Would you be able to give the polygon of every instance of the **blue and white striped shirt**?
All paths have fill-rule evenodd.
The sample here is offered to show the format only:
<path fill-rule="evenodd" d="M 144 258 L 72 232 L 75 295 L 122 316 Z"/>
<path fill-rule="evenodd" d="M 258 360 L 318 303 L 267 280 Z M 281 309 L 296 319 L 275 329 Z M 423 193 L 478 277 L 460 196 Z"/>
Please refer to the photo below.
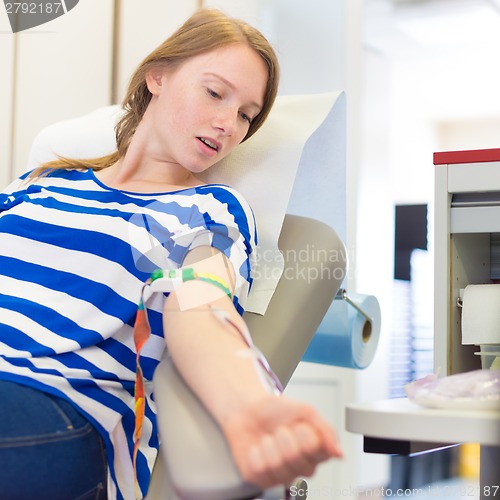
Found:
<path fill-rule="evenodd" d="M 134 390 L 136 354 L 133 338 L 133 326 L 143 283 L 155 268 L 179 268 L 187 251 L 201 245 L 210 245 L 219 249 L 230 259 L 237 273 L 234 304 L 241 314 L 250 287 L 256 237 L 254 218 L 250 208 L 240 194 L 225 185 L 213 184 L 166 193 L 145 194 L 126 192 L 107 187 L 96 178 L 93 171 L 62 170 L 28 183 L 24 177 L 12 183 L 0 196 L 0 378 L 17 382 L 69 399 L 91 420 L 104 438 L 107 450 L 109 469 L 108 498 L 135 498 L 132 461 L 134 420 Z M 151 396 L 153 373 L 165 350 L 161 316 L 163 296 L 157 295 L 148 306 L 151 336 L 141 353 L 141 364 L 146 382 L 147 404 L 138 462 L 138 476 L 142 492 L 146 492 L 158 445 L 155 409 Z"/>

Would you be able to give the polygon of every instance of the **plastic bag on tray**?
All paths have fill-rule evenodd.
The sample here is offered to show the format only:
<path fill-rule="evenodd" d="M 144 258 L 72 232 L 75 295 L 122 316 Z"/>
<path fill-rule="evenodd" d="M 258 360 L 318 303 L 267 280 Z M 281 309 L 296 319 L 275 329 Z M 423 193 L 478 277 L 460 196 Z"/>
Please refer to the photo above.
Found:
<path fill-rule="evenodd" d="M 407 395 L 410 400 L 422 406 L 434 408 L 467 409 L 475 410 L 482 409 L 500 410 L 500 370 L 476 370 L 443 377 L 431 375 L 407 384 L 405 390 Z"/>

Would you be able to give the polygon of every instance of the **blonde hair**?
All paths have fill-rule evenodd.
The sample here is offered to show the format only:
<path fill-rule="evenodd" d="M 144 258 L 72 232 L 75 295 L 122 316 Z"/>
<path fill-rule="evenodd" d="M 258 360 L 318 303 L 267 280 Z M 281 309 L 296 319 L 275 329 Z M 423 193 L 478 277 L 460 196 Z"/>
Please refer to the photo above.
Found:
<path fill-rule="evenodd" d="M 199 9 L 184 24 L 143 60 L 131 77 L 127 91 L 122 103 L 124 113 L 115 128 L 116 134 L 117 150 L 112 154 L 98 158 L 80 160 L 61 157 L 57 160 L 46 163 L 32 173 L 32 178 L 47 174 L 56 169 L 88 169 L 99 170 L 109 167 L 125 156 L 134 133 L 144 114 L 152 96 L 146 85 L 146 76 L 153 68 L 163 68 L 174 69 L 190 58 L 230 44 L 242 43 L 246 44 L 258 53 L 266 64 L 268 71 L 268 80 L 266 86 L 262 110 L 252 121 L 243 142 L 253 135 L 261 126 L 267 117 L 276 98 L 279 80 L 279 64 L 275 52 L 265 37 L 255 28 L 240 19 L 230 18 L 218 10 L 210 9 Z"/>

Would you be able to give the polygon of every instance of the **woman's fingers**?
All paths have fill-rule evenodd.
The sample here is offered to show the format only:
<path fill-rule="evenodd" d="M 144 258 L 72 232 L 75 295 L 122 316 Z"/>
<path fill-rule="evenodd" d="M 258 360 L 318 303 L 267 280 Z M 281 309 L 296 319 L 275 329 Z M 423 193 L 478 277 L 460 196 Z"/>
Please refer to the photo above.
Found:
<path fill-rule="evenodd" d="M 335 433 L 324 419 L 311 407 L 287 400 L 283 397 L 277 398 L 273 397 L 264 404 L 259 404 L 237 416 L 232 422 L 226 422 L 226 428 L 241 473 L 247 481 L 266 488 L 282 484 L 289 484 L 298 476 L 309 476 L 313 474 L 318 464 L 330 458 L 343 456 Z"/>
<path fill-rule="evenodd" d="M 310 461 L 316 464 L 329 458 L 327 451 L 324 448 L 321 442 L 320 437 L 316 431 L 310 425 L 300 422 L 293 426 L 295 438 L 302 452 L 303 456 L 307 457 Z"/>
<path fill-rule="evenodd" d="M 282 453 L 283 459 L 294 476 L 292 479 L 300 475 L 309 476 L 313 474 L 318 462 L 306 452 L 301 443 L 300 436 L 297 435 L 297 430 L 293 431 L 290 427 L 281 427 L 277 429 L 276 435 L 276 439 Z"/>
<path fill-rule="evenodd" d="M 251 469 L 252 481 L 266 488 L 278 484 L 289 484 L 299 476 L 311 476 L 319 463 L 327 459 L 331 456 L 322 446 L 319 435 L 306 423 L 298 423 L 291 426 L 279 426 L 274 433 L 263 436 L 260 441 L 249 449 L 248 460 Z"/>
<path fill-rule="evenodd" d="M 342 458 L 343 454 L 337 435 L 333 428 L 318 414 L 315 411 L 313 416 L 312 414 L 310 421 L 318 434 L 322 445 L 327 454 L 326 458 Z"/>
<path fill-rule="evenodd" d="M 280 484 L 287 484 L 293 480 L 297 475 L 295 471 L 289 468 L 287 463 L 283 459 L 280 449 L 276 441 L 275 436 L 267 435 L 261 439 L 259 443 L 252 446 L 248 453 L 248 463 L 250 467 L 249 474 L 246 479 L 265 488 Z"/>

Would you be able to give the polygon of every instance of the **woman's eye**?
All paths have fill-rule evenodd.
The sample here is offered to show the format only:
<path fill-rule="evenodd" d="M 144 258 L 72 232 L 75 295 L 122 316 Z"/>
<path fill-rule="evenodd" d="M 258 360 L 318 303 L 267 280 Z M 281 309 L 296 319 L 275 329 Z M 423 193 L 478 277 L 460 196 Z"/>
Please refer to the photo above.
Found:
<path fill-rule="evenodd" d="M 221 97 L 219 93 L 209 88 L 207 88 L 207 93 L 212 97 L 216 99 L 220 99 Z"/>
<path fill-rule="evenodd" d="M 242 112 L 240 112 L 240 116 L 243 120 L 248 122 L 250 124 L 252 123 L 252 119 L 249 116 Z"/>

